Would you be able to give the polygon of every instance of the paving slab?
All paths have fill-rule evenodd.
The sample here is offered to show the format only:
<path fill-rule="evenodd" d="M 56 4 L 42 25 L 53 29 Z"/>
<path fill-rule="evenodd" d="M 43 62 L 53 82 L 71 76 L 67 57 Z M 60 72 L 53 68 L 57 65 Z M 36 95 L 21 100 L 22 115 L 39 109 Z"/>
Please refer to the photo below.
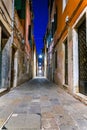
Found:
<path fill-rule="evenodd" d="M 8 130 L 87 130 L 87 106 L 76 99 L 71 95 L 67 93 L 62 89 L 58 86 L 56 85 L 44 78 L 35 78 L 15 88 L 14 88 L 8 93 L 0 97 L 0 129 L 3 124 L 7 129 Z M 11 116 L 8 121 L 6 121 L 8 118 L 10 114 Z"/>
<path fill-rule="evenodd" d="M 31 130 L 35 129 L 40 130 L 40 116 L 35 114 L 18 114 L 14 113 L 10 119 L 6 124 L 7 125 L 5 125 L 8 130 L 11 129 L 33 129 Z"/>

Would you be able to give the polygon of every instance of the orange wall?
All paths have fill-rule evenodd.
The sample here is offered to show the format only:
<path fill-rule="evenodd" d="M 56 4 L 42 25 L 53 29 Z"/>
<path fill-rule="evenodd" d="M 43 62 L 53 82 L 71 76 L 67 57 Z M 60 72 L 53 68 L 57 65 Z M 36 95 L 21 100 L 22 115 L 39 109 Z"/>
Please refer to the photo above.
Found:
<path fill-rule="evenodd" d="M 70 16 L 68 17 L 70 18 L 77 7 L 80 1 L 82 1 L 81 5 L 80 6 L 73 17 L 70 23 L 69 24 L 71 27 L 73 25 L 75 21 L 78 17 L 83 9 L 87 6 L 87 0 L 68 0 L 68 2 L 64 10 L 64 13 L 62 10 L 62 0 L 54 0 L 56 1 L 56 5 L 58 9 L 58 16 L 57 23 L 58 27 L 57 25 L 57 30 L 54 37 L 56 39 L 58 39 L 62 31 L 66 25 L 65 20 L 66 16 Z M 64 37 L 64 36 L 67 32 L 68 31 L 64 32 L 62 38 Z"/>

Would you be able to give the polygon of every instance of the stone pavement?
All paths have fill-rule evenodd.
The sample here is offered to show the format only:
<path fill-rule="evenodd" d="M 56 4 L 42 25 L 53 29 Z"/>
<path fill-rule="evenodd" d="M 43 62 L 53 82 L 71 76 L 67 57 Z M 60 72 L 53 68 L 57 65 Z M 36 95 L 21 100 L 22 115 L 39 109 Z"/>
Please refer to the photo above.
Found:
<path fill-rule="evenodd" d="M 36 78 L 34 79 L 29 81 L 13 89 L 8 93 L 1 97 L 0 98 L 0 129 L 2 126 L 2 124 L 5 124 L 3 128 L 3 130 L 5 130 L 7 127 L 7 130 L 87 130 L 87 106 L 82 103 L 74 98 L 56 85 L 48 81 L 47 79 L 43 78 Z"/>

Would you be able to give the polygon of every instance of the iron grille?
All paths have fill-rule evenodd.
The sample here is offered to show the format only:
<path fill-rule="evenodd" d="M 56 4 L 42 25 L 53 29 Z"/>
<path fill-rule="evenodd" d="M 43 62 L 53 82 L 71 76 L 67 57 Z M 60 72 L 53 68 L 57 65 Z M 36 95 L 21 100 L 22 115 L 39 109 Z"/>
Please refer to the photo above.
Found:
<path fill-rule="evenodd" d="M 79 49 L 79 87 L 80 85 L 79 90 L 79 91 L 84 94 L 87 94 L 87 52 L 86 37 L 86 18 L 79 27 L 78 30 L 78 35 Z"/>

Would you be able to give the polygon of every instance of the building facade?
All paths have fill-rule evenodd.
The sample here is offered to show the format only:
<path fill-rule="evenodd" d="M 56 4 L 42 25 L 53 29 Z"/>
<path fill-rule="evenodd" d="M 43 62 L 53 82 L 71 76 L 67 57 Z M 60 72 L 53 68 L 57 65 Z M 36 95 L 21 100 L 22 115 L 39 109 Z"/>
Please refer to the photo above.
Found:
<path fill-rule="evenodd" d="M 12 0 L 8 2 L 8 0 L 4 1 L 6 0 L 1 0 L 0 3 L 0 88 L 9 88 L 10 86 L 11 70 L 11 48 L 13 41 L 13 35 L 12 31 L 13 27 L 13 21 L 14 13 L 13 8 L 14 10 L 14 4 Z"/>
<path fill-rule="evenodd" d="M 67 90 L 68 90 L 68 92 L 72 94 L 76 97 L 85 102 L 86 102 L 87 90 L 87 47 L 86 42 L 87 44 L 87 1 L 83 0 L 77 0 L 73 1 L 69 0 L 52 0 L 54 1 L 49 0 L 49 21 L 47 31 L 45 36 L 46 38 L 48 49 L 49 50 L 51 48 L 51 54 L 49 54 L 49 52 L 48 50 L 48 56 L 50 65 L 48 65 L 48 71 L 51 72 L 53 76 L 53 78 L 51 78 L 54 82 L 58 84 L 63 88 Z M 52 71 L 49 71 L 50 70 L 50 66 L 52 67 Z M 52 45 L 53 42 L 53 46 L 52 49 L 51 47 Z M 52 55 L 51 58 L 50 60 L 50 55 Z"/>
<path fill-rule="evenodd" d="M 0 89 L 8 89 L 12 87 L 15 87 L 25 81 L 31 78 L 32 78 L 32 73 L 33 73 L 31 68 L 32 66 L 31 59 L 32 59 L 31 55 L 32 41 L 31 35 L 32 37 L 32 28 L 31 24 L 32 18 L 31 1 L 26 0 L 19 0 L 19 2 L 16 0 L 9 0 L 9 3 L 8 0 L 0 0 Z"/>
<path fill-rule="evenodd" d="M 33 71 L 32 75 L 34 75 L 31 77 L 35 78 L 36 76 L 36 74 L 37 70 L 36 72 L 37 66 L 36 53 L 36 49 L 34 37 L 32 37 L 32 73 Z"/>

